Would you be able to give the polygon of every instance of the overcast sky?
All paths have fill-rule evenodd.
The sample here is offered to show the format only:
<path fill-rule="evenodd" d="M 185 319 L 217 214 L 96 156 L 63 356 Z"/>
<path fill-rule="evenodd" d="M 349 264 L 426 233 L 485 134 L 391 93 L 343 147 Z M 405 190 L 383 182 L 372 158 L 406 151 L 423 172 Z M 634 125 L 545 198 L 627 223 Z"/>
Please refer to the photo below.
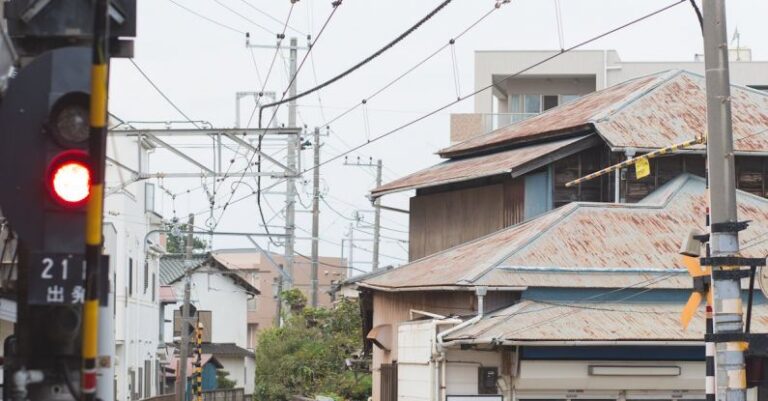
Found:
<path fill-rule="evenodd" d="M 195 15 L 168 0 L 140 0 L 134 60 L 181 110 L 195 120 L 205 120 L 217 127 L 235 126 L 235 92 L 261 90 L 283 92 L 287 86 L 287 50 L 279 57 L 265 85 L 273 49 L 246 49 L 244 32 L 250 32 L 251 43 L 273 44 L 282 26 L 248 4 L 284 22 L 292 5 L 290 0 L 173 0 L 227 28 Z M 299 100 L 299 123 L 311 127 L 320 126 L 367 97 L 452 38 L 493 7 L 494 0 L 455 0 L 408 38 L 370 64 L 318 93 Z M 373 53 L 439 4 L 439 0 L 345 0 L 336 11 L 298 76 L 299 92 L 331 77 Z M 456 99 L 451 52 L 447 49 L 372 100 L 332 124 L 330 136 L 323 138 L 322 159 L 326 159 Z M 477 50 L 560 49 L 554 0 L 513 0 L 496 11 L 454 44 L 462 93 L 473 91 L 473 52 Z M 616 49 L 624 61 L 688 61 L 703 50 L 700 32 L 692 7 L 686 2 L 653 18 L 588 45 L 585 49 Z M 353 160 L 383 159 L 385 182 L 440 161 L 433 153 L 448 144 L 449 113 L 473 111 L 473 99 L 463 102 L 350 155 Z M 354 209 L 372 210 L 364 195 L 374 186 L 373 169 L 343 166 L 343 159 L 322 167 L 324 197 L 336 211 L 321 206 L 321 255 L 337 256 Z M 565 48 L 670 3 L 674 0 L 561 0 Z M 185 120 L 161 97 L 127 60 L 113 60 L 110 107 L 115 116 L 131 121 L 158 121 Z M 768 60 L 767 26 L 768 2 L 764 0 L 729 0 L 728 5 L 728 34 L 738 27 L 742 46 L 751 47 L 754 60 Z M 330 0 L 299 0 L 293 7 L 286 36 L 300 36 L 299 44 L 306 45 L 305 33 L 316 35 L 332 10 Z M 407 215 L 384 211 L 382 264 L 400 264 L 407 256 L 407 244 L 395 240 L 407 238 Z M 254 197 L 230 207 L 219 220 L 218 230 L 262 232 Z M 197 190 L 172 200 L 167 196 L 157 199 L 165 217 L 182 216 L 205 209 L 209 203 L 203 191 Z M 357 230 L 355 256 L 356 267 L 370 269 L 371 236 Z M 159 151 L 151 159 L 154 169 L 177 169 L 187 166 Z M 285 205 L 282 195 L 267 195 L 264 208 L 268 218 Z M 200 180 L 166 180 L 165 185 L 175 192 L 200 186 Z M 249 243 L 234 238 L 216 238 L 215 248 L 246 247 Z M 310 215 L 299 212 L 297 235 L 309 238 Z M 311 176 L 297 186 L 303 203 L 310 206 Z M 407 208 L 409 194 L 384 197 L 384 204 Z M 296 246 L 300 252 L 309 254 L 310 241 L 301 239 Z M 311 163 L 312 149 L 302 152 L 303 166 Z M 244 121 L 252 111 L 253 103 L 243 102 Z M 185 149 L 203 159 L 211 150 Z M 240 184 L 236 198 L 251 192 L 250 187 Z M 285 108 L 280 109 L 278 121 L 286 124 Z M 263 29 L 232 12 L 227 7 L 267 29 Z M 372 224 L 373 214 L 364 212 L 365 221 Z M 227 193 L 220 193 L 218 202 L 226 201 Z M 241 164 L 246 158 L 229 154 Z M 208 216 L 200 215 L 200 226 Z"/>

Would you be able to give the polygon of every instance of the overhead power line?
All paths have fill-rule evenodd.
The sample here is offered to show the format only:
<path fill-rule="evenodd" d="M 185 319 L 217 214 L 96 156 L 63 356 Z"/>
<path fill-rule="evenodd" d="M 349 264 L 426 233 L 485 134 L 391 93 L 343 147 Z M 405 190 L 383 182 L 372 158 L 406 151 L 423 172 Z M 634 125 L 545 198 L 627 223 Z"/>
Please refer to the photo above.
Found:
<path fill-rule="evenodd" d="M 269 29 L 249 18 L 245 16 L 236 10 L 228 6 L 219 0 L 214 0 L 217 4 L 226 9 L 237 16 L 253 25 L 270 34 L 276 33 Z"/>
<path fill-rule="evenodd" d="M 309 167 L 301 172 L 305 173 L 335 161 L 349 154 L 359 150 L 371 144 L 405 129 L 446 109 L 465 100 L 473 97 L 497 85 L 522 74 L 564 54 L 600 39 L 604 37 L 652 17 L 687 1 L 685 0 L 678 0 L 673 3 L 607 31 L 588 39 L 545 58 L 501 79 L 450 102 L 439 107 L 419 117 L 409 121 L 397 127 L 372 138 L 342 153 L 336 155 L 315 166 Z"/>
<path fill-rule="evenodd" d="M 240 34 L 245 34 L 247 33 L 231 26 L 212 19 L 189 8 L 173 0 L 168 0 L 168 1 L 192 14 L 197 16 L 205 20 L 221 27 Z"/>
<path fill-rule="evenodd" d="M 485 13 L 463 30 L 449 40 L 445 41 L 445 43 L 411 67 L 377 90 L 359 102 L 344 111 L 329 121 L 326 121 L 325 125 L 329 125 L 342 118 L 356 109 L 374 98 L 392 86 L 439 54 L 451 45 L 451 41 L 455 42 L 465 35 L 489 16 L 495 11 L 499 9 L 501 5 L 506 3 L 499 3 Z"/>
<path fill-rule="evenodd" d="M 144 71 L 136 62 L 133 58 L 129 58 L 130 62 L 145 79 L 165 100 L 181 115 L 189 122 L 199 130 L 200 126 L 186 114 L 165 94 L 155 83 Z"/>
<path fill-rule="evenodd" d="M 250 2 L 246 0 L 240 0 L 250 8 L 264 16 L 280 24 L 284 22 L 260 9 L 255 6 Z M 297 33 L 303 36 L 307 36 L 308 35 L 298 30 L 290 25 L 286 24 L 287 27 Z"/>
<path fill-rule="evenodd" d="M 298 99 L 315 92 L 347 76 L 378 57 L 385 52 L 393 47 L 412 33 L 451 2 L 453 0 L 444 0 L 443 2 L 407 30 L 391 41 L 383 47 L 345 71 L 326 81 L 316 86 L 291 97 L 286 98 L 276 102 L 266 104 L 260 107 L 259 114 L 259 121 L 261 121 L 261 116 L 263 109 L 270 107 L 277 106 L 284 103 Z"/>

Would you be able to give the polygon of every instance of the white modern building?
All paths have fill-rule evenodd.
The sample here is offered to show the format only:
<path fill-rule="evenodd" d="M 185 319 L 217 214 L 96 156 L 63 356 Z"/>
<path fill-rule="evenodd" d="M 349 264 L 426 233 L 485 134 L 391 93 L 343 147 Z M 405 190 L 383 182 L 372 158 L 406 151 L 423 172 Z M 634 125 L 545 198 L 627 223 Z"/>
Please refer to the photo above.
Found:
<path fill-rule="evenodd" d="M 455 143 L 502 127 L 540 113 L 589 93 L 600 90 L 631 79 L 668 70 L 684 70 L 704 75 L 703 55 L 692 55 L 691 61 L 623 61 L 616 50 L 578 50 L 566 53 L 514 77 L 509 77 L 537 62 L 557 54 L 560 50 L 521 51 L 511 50 L 475 51 L 474 86 L 476 91 L 492 85 L 492 90 L 479 93 L 475 98 L 474 113 L 466 114 L 452 114 L 451 119 L 451 142 Z M 768 90 L 768 61 L 753 61 L 750 48 L 740 48 L 729 51 L 731 83 L 746 86 L 760 90 Z"/>
<path fill-rule="evenodd" d="M 196 254 L 192 262 L 190 303 L 196 308 L 196 314 L 203 326 L 203 353 L 213 355 L 223 366 L 223 370 L 229 372 L 229 380 L 236 380 L 235 388 L 243 388 L 246 396 L 253 393 L 254 385 L 255 363 L 253 352 L 247 349 L 248 331 L 247 327 L 248 303 L 261 292 L 210 254 Z M 160 281 L 164 288 L 171 288 L 177 299 L 177 303 L 168 303 L 163 310 L 164 316 L 163 339 L 167 344 L 181 336 L 180 313 L 184 291 L 184 272 L 187 267 L 183 256 L 167 255 L 161 259 Z"/>
<path fill-rule="evenodd" d="M 159 343 L 158 272 L 160 255 L 165 251 L 159 243 L 159 234 L 151 232 L 162 227 L 162 217 L 155 212 L 153 185 L 142 181 L 134 182 L 129 169 L 138 170 L 139 163 L 147 163 L 152 146 L 147 143 L 138 143 L 136 137 L 111 137 L 108 146 L 108 158 L 106 180 L 105 203 L 105 224 L 106 252 L 110 255 L 111 285 L 113 292 L 115 353 L 112 362 L 114 369 L 114 388 L 115 400 L 124 401 L 143 399 L 157 394 L 161 375 L 157 354 Z"/>

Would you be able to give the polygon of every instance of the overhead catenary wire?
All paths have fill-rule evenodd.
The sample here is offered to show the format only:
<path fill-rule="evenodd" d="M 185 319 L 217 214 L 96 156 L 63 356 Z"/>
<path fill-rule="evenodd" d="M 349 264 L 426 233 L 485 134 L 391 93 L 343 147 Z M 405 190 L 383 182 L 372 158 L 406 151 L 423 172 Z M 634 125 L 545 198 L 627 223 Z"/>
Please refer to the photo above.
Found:
<path fill-rule="evenodd" d="M 276 33 L 253 20 L 247 17 L 241 13 L 225 4 L 220 0 L 214 0 L 214 2 L 237 16 L 269 34 L 274 34 Z"/>
<path fill-rule="evenodd" d="M 240 0 L 250 8 L 264 16 L 280 24 L 283 24 L 283 21 L 282 21 L 268 13 L 260 9 L 255 6 L 249 1 L 245 0 Z M 289 24 L 286 24 L 287 27 L 292 30 L 298 34 L 304 36 L 308 35 L 298 30 Z"/>
<path fill-rule="evenodd" d="M 450 46 L 450 41 L 446 41 L 444 44 L 422 59 L 408 69 L 368 96 L 364 98 L 368 102 L 401 80 L 436 56 L 449 46 Z M 459 33 L 451 39 L 455 41 L 459 39 L 469 32 L 478 25 L 500 7 L 495 6 L 485 13 Z M 326 126 L 330 125 L 353 111 L 362 105 L 362 102 L 358 102 L 344 111 L 325 123 Z"/>
<path fill-rule="evenodd" d="M 209 22 L 221 27 L 240 34 L 245 36 L 246 32 L 228 25 L 212 19 L 189 8 L 173 0 L 168 0 L 168 1 L 192 14 L 197 16 Z"/>
<path fill-rule="evenodd" d="M 259 109 L 259 118 L 260 122 L 263 109 L 270 107 L 278 106 L 284 103 L 299 99 L 321 89 L 326 87 L 347 76 L 375 59 L 396 45 L 415 31 L 422 25 L 430 19 L 451 2 L 453 0 L 445 0 L 433 10 L 404 32 L 375 52 L 361 61 L 339 74 L 314 87 L 304 91 L 294 96 L 283 99 L 277 102 L 266 104 Z"/>
<path fill-rule="evenodd" d="M 137 63 L 133 58 L 129 58 L 130 62 L 145 79 L 166 101 L 170 105 L 182 116 L 196 128 L 200 129 L 200 126 L 178 107 L 159 87 L 147 74 Z"/>
<path fill-rule="evenodd" d="M 327 159 L 315 166 L 309 167 L 301 172 L 306 173 L 314 169 L 335 161 L 349 154 L 357 151 L 371 144 L 405 129 L 446 109 L 465 100 L 473 97 L 497 85 L 522 74 L 564 54 L 600 39 L 604 37 L 652 17 L 686 1 L 687 0 L 678 0 L 673 3 L 637 18 L 612 29 L 599 34 L 545 58 L 499 80 L 478 89 L 464 96 L 440 106 L 421 116 L 383 133 L 342 153 L 338 154 Z"/>

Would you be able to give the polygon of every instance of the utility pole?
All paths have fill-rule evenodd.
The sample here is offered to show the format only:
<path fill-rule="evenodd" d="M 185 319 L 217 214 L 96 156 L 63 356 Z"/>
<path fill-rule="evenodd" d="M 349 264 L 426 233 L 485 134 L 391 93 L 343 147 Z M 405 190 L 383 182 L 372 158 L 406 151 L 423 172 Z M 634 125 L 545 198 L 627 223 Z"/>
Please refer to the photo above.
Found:
<path fill-rule="evenodd" d="M 176 389 L 176 395 L 177 401 L 186 401 L 187 361 L 189 341 L 188 324 L 188 318 L 190 306 L 191 278 L 193 245 L 194 219 L 194 214 L 189 214 L 188 225 L 188 230 L 186 244 L 186 249 L 183 304 L 181 314 L 181 334 L 179 358 L 179 374 L 177 378 Z"/>
<path fill-rule="evenodd" d="M 372 270 L 378 270 L 379 266 L 380 229 L 381 213 L 380 203 L 382 198 L 378 197 L 374 202 L 375 210 L 374 227 L 373 250 L 373 259 Z M 382 183 L 382 160 L 378 158 L 376 165 L 377 172 L 376 175 L 376 188 L 380 187 Z"/>
<path fill-rule="evenodd" d="M 743 330 L 741 294 L 738 232 L 746 227 L 746 223 L 738 223 L 735 187 L 735 176 L 732 129 L 725 0 L 705 0 L 703 4 L 705 69 L 707 102 L 707 152 L 711 224 L 711 258 L 706 258 L 712 267 L 712 281 L 714 289 L 714 332 L 716 353 L 715 358 L 716 370 L 715 383 L 717 399 L 723 401 L 746 401 L 745 344 Z"/>
<path fill-rule="evenodd" d="M 287 235 L 285 245 L 285 268 L 291 278 L 284 286 L 288 289 L 293 288 L 294 266 L 295 226 L 295 199 L 296 195 L 295 180 L 295 174 L 291 174 L 286 181 L 287 188 L 286 193 L 286 219 L 285 230 Z M 289 88 L 289 96 L 295 96 L 297 89 L 296 73 L 297 69 L 297 53 L 298 47 L 296 38 L 290 38 L 290 75 L 292 82 Z M 296 171 L 296 154 L 300 144 L 300 139 L 298 135 L 294 135 L 289 141 L 287 149 L 287 167 L 292 171 Z M 289 102 L 288 111 L 288 123 L 289 127 L 296 127 L 296 105 L 295 100 Z"/>
<path fill-rule="evenodd" d="M 320 162 L 320 131 L 318 127 L 314 128 L 314 154 L 313 177 L 313 210 L 312 233 L 312 251 L 311 255 L 312 259 L 311 272 L 311 303 L 312 307 L 317 307 L 318 303 L 318 282 L 319 246 L 319 198 Z"/>
<path fill-rule="evenodd" d="M 295 184 L 297 151 L 300 145 L 299 135 L 292 135 L 287 144 L 287 167 L 290 172 L 286 178 L 286 208 L 285 231 L 286 235 L 284 252 L 285 270 L 290 278 L 283 283 L 285 289 L 292 288 L 294 273 L 295 215 L 295 203 L 296 193 Z M 309 45 L 304 47 L 298 46 L 298 38 L 292 37 L 289 41 L 289 78 L 292 82 L 289 88 L 289 96 L 294 97 L 297 93 L 297 68 L 298 50 L 309 50 Z M 297 111 L 296 100 L 291 100 L 288 105 L 288 125 L 291 129 L 296 127 Z M 246 48 L 276 49 L 279 51 L 284 36 L 280 35 L 276 44 L 272 45 L 250 44 L 250 35 L 246 35 Z M 312 39 L 307 37 L 308 42 Z"/>
<path fill-rule="evenodd" d="M 381 213 L 380 198 L 378 198 L 374 201 L 375 213 L 374 222 L 373 243 L 373 247 L 372 270 L 378 270 L 379 265 L 380 230 L 381 230 L 380 222 L 381 218 Z M 351 163 L 345 158 L 344 165 L 368 168 L 371 167 L 376 167 L 376 188 L 382 185 L 382 172 L 383 164 L 381 159 L 379 159 L 374 163 L 371 157 L 368 162 L 360 162 L 359 156 L 356 162 Z"/>

